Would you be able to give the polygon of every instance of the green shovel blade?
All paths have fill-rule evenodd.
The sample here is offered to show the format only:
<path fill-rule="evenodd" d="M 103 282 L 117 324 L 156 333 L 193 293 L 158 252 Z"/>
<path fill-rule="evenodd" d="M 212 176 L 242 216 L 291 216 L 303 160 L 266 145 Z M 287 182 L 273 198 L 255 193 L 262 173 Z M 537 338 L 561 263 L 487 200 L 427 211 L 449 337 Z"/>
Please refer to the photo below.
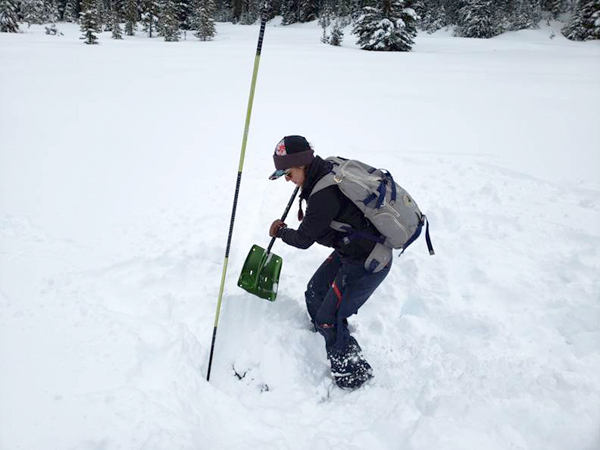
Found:
<path fill-rule="evenodd" d="M 283 261 L 282 258 L 272 253 L 267 255 L 266 250 L 257 245 L 253 245 L 246 259 L 238 281 L 238 286 L 250 293 L 267 300 L 271 301 L 275 301 L 277 294 L 280 273 Z"/>

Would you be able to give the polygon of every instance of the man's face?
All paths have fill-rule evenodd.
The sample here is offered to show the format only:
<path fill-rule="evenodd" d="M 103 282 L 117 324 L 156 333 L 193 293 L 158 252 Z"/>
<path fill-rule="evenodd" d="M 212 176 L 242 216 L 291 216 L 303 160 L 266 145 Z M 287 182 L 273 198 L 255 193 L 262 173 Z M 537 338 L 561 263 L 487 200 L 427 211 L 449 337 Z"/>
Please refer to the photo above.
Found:
<path fill-rule="evenodd" d="M 290 169 L 290 173 L 286 175 L 285 176 L 286 181 L 291 181 L 298 186 L 302 186 L 305 180 L 305 175 L 304 168 L 303 166 L 301 167 L 295 167 Z"/>

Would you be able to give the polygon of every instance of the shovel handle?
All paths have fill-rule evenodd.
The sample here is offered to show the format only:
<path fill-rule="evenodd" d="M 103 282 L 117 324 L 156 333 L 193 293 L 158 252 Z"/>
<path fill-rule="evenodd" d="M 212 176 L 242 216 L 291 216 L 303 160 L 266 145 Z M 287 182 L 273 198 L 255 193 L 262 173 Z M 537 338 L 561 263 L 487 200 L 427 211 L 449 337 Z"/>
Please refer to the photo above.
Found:
<path fill-rule="evenodd" d="M 294 201 L 299 189 L 298 185 L 293 192 L 291 197 L 288 203 L 281 219 L 284 222 Z M 270 254 L 272 246 L 273 246 L 276 239 L 274 236 L 271 240 L 266 252 L 266 257 Z"/>

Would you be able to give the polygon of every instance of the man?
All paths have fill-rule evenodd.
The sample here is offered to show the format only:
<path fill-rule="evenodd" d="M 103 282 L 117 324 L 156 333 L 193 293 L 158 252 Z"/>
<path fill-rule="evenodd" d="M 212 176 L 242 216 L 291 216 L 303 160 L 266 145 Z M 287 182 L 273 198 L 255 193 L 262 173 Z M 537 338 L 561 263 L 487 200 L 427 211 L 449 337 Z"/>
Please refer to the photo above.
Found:
<path fill-rule="evenodd" d="M 301 223 L 297 230 L 288 228 L 281 220 L 274 220 L 269 231 L 270 236 L 280 238 L 289 245 L 305 250 L 315 242 L 334 249 L 331 255 L 322 263 L 309 282 L 305 294 L 307 309 L 316 330 L 324 336 L 327 353 L 335 382 L 339 387 L 352 389 L 359 387 L 372 377 L 372 369 L 361 353 L 357 340 L 349 334 L 347 318 L 358 311 L 389 273 L 391 262 L 374 272 L 365 268 L 365 262 L 375 246 L 375 241 L 368 236 L 377 238 L 381 235 L 354 203 L 344 195 L 336 185 L 329 186 L 311 195 L 316 183 L 331 171 L 332 165 L 315 154 L 305 138 L 301 136 L 286 136 L 277 145 L 273 156 L 276 170 L 271 176 L 271 181 L 283 177 L 301 187 L 299 217 Z M 338 231 L 332 228 L 332 220 L 350 226 L 353 233 Z M 306 216 L 302 211 L 302 201 L 307 201 Z"/>

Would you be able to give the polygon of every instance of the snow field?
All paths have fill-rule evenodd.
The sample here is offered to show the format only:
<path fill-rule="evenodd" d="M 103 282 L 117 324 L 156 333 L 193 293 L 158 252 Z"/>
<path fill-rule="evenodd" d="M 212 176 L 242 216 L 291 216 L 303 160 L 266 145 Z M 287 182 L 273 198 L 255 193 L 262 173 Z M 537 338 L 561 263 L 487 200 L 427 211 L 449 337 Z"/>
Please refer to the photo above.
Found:
<path fill-rule="evenodd" d="M 43 36 L 40 29 L 18 36 L 0 35 L 1 97 L 10 99 L 0 112 L 0 365 L 0 449 L 246 449 L 323 449 L 341 445 L 350 449 L 594 449 L 600 444 L 600 329 L 598 144 L 591 133 L 600 118 L 600 46 L 547 38 L 548 30 L 514 33 L 487 41 L 451 39 L 442 34 L 421 37 L 411 55 L 383 55 L 321 45 L 315 25 L 267 28 L 211 382 L 205 379 L 257 28 L 221 24 L 217 42 L 171 44 L 139 38 L 89 48 L 77 41 L 78 31 L 64 26 L 64 38 Z M 306 134 L 320 155 L 339 154 L 388 168 L 428 214 L 436 256 L 430 257 L 420 239 L 399 259 L 381 287 L 350 324 L 377 376 L 370 385 L 348 394 L 332 387 L 321 336 L 311 331 L 302 300 L 306 282 L 330 251 L 315 246 L 305 253 L 278 242 L 273 250 L 285 259 L 278 300 L 273 304 L 253 297 L 236 287 L 237 277 L 251 244 L 268 245 L 267 226 L 282 213 L 294 186 L 266 180 L 272 169 L 271 148 L 284 134 Z M 287 224 L 296 227 L 294 204 Z"/>

